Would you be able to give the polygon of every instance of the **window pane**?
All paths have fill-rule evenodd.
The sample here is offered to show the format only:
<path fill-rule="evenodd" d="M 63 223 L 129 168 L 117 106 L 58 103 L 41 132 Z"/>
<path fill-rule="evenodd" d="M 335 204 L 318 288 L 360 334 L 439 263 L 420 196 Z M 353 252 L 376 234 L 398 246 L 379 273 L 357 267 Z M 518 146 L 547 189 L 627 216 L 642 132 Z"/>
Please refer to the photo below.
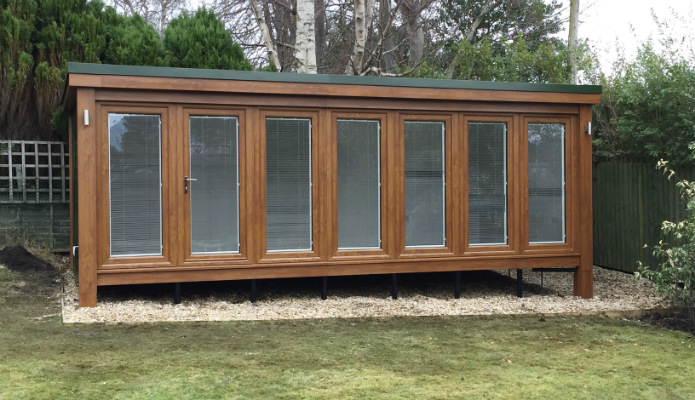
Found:
<path fill-rule="evenodd" d="M 162 255 L 161 215 L 161 161 L 160 150 L 161 124 L 159 115 L 115 114 L 109 113 L 109 134 L 110 234 L 111 256 L 129 256 Z"/>
<path fill-rule="evenodd" d="M 507 243 L 507 210 L 506 141 L 507 127 L 506 123 L 470 122 L 468 126 L 468 134 L 469 148 L 468 155 L 469 209 L 469 245 L 494 245 Z"/>
<path fill-rule="evenodd" d="M 190 116 L 190 177 L 197 180 L 190 183 L 191 221 L 191 253 L 239 252 L 238 226 L 238 166 L 237 151 L 238 121 L 236 117 L 214 116 Z"/>
<path fill-rule="evenodd" d="M 443 122 L 424 122 L 406 121 L 404 126 L 405 146 L 405 234 L 406 246 L 445 246 L 445 205 L 444 142 L 444 133 L 445 127 Z"/>
<path fill-rule="evenodd" d="M 565 178 L 564 145 L 565 128 L 564 124 L 552 123 L 536 123 L 528 125 L 528 155 L 529 163 L 528 167 L 529 203 L 529 242 L 534 243 L 552 243 L 565 242 L 565 195 L 564 188 Z"/>
<path fill-rule="evenodd" d="M 380 121 L 350 120 L 337 120 L 338 189 L 338 247 L 343 249 L 350 248 L 380 248 L 380 148 L 379 144 L 380 130 Z"/>
<path fill-rule="evenodd" d="M 267 247 L 268 251 L 295 251 L 312 249 L 311 180 L 311 119 L 266 118 L 266 191 Z"/>

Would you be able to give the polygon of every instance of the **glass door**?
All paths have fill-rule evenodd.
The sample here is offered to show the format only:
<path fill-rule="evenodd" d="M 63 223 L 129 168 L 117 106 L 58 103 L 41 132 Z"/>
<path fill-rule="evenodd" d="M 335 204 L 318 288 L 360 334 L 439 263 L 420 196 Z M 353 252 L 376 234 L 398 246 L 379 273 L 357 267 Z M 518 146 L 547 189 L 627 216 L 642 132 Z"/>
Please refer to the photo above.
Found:
<path fill-rule="evenodd" d="M 240 254 L 239 136 L 239 117 L 235 115 L 213 115 L 189 112 L 185 116 L 187 120 L 187 152 L 188 160 L 182 182 L 187 224 L 185 228 L 188 251 L 185 258 L 189 259 L 209 255 Z"/>

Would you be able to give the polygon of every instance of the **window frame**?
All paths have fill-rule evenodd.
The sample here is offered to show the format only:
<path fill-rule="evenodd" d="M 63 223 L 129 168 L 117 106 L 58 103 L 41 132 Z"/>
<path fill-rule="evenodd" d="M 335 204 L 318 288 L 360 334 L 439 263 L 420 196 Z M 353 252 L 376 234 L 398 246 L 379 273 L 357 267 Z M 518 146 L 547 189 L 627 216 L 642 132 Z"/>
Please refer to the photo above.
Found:
<path fill-rule="evenodd" d="M 460 230 L 458 221 L 459 205 L 454 205 L 454 199 L 461 197 L 455 194 L 458 188 L 456 174 L 454 149 L 459 135 L 455 130 L 457 126 L 455 122 L 458 117 L 455 113 L 440 114 L 436 113 L 399 113 L 397 129 L 393 141 L 395 167 L 393 174 L 399 178 L 394 182 L 397 186 L 394 191 L 399 197 L 395 207 L 397 213 L 394 217 L 397 235 L 398 254 L 400 258 L 411 258 L 452 256 L 457 253 L 460 240 Z M 444 192 L 444 218 L 445 244 L 441 246 L 406 246 L 405 231 L 405 122 L 439 122 L 444 124 L 444 140 L 443 147 L 445 183 Z"/>
<path fill-rule="evenodd" d="M 328 111 L 330 123 L 330 129 L 326 132 L 330 145 L 328 153 L 330 160 L 326 164 L 330 187 L 328 196 L 329 202 L 326 214 L 330 214 L 327 224 L 327 231 L 330 231 L 330 240 L 331 246 L 330 259 L 335 260 L 360 258 L 361 259 L 379 259 L 392 258 L 393 252 L 392 245 L 393 241 L 391 232 L 393 228 L 391 223 L 393 207 L 389 207 L 390 202 L 389 191 L 390 180 L 388 179 L 391 168 L 389 162 L 389 138 L 391 134 L 391 117 L 389 112 L 338 112 Z M 378 120 L 380 125 L 379 139 L 380 159 L 380 180 L 381 184 L 380 193 L 380 231 L 381 244 L 380 248 L 372 248 L 342 249 L 338 248 L 338 200 L 337 175 L 338 171 L 337 158 L 337 120 Z"/>
<path fill-rule="evenodd" d="M 175 156 L 176 139 L 171 137 L 172 128 L 171 124 L 175 117 L 175 107 L 155 104 L 139 104 L 129 103 L 125 105 L 106 103 L 98 103 L 96 107 L 96 116 L 95 121 L 97 133 L 95 154 L 96 164 L 100 166 L 97 171 L 96 197 L 97 209 L 97 268 L 101 270 L 118 269 L 129 269 L 147 267 L 172 267 L 177 264 L 178 230 L 177 222 L 171 220 L 170 216 L 176 208 L 176 195 L 173 190 L 175 162 L 171 157 Z M 110 159 L 109 114 L 123 114 L 156 115 L 160 116 L 160 150 L 161 190 L 161 229 L 162 251 L 160 255 L 111 256 L 111 249 L 110 180 Z"/>
<path fill-rule="evenodd" d="M 320 131 L 321 123 L 318 110 L 284 110 L 262 109 L 258 111 L 257 126 L 258 135 L 255 139 L 257 158 L 255 172 L 257 176 L 254 192 L 257 196 L 253 204 L 256 213 L 255 235 L 258 245 L 258 263 L 271 263 L 287 261 L 316 261 L 321 260 L 321 216 L 320 193 L 321 187 L 319 154 L 321 148 Z M 311 123 L 310 148 L 311 158 L 311 200 L 312 246 L 311 250 L 285 251 L 276 251 L 267 249 L 266 168 L 266 118 L 293 119 L 309 119 Z"/>
<path fill-rule="evenodd" d="M 576 135 L 578 116 L 538 115 L 523 115 L 522 120 L 522 132 L 521 145 L 519 154 L 521 157 L 519 170 L 522 171 L 522 189 L 519 197 L 523 204 L 522 238 L 522 254 L 545 254 L 573 252 L 576 247 L 576 231 L 577 225 L 576 216 L 579 211 L 576 193 L 578 181 L 578 171 L 574 170 L 578 166 L 579 148 L 579 135 Z M 565 125 L 564 151 L 565 185 L 564 201 L 565 213 L 565 241 L 560 243 L 529 243 L 529 219 L 528 166 L 528 125 L 534 123 L 556 123 Z"/>
<path fill-rule="evenodd" d="M 519 236 L 518 231 L 520 216 L 519 204 L 520 206 L 518 185 L 520 168 L 515 168 L 519 161 L 518 152 L 519 147 L 518 143 L 519 119 L 518 115 L 506 114 L 483 115 L 467 114 L 461 118 L 461 129 L 463 133 L 461 137 L 460 149 L 462 178 L 464 183 L 461 192 L 461 226 L 464 233 L 462 240 L 463 254 L 474 256 L 484 253 L 503 254 L 515 254 L 519 252 Z M 506 178 L 507 184 L 506 193 L 507 213 L 506 218 L 507 244 L 470 244 L 469 235 L 469 171 L 468 167 L 469 161 L 469 124 L 477 122 L 490 123 L 507 123 L 506 140 Z"/>

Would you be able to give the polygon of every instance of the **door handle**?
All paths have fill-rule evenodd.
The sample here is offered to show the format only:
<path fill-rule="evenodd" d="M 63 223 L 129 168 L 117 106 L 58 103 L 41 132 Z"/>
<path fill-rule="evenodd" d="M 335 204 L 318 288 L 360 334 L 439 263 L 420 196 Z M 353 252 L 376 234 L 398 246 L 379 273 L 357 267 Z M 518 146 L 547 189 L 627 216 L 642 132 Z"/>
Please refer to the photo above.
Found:
<path fill-rule="evenodd" d="M 185 176 L 184 179 L 184 193 L 187 194 L 189 190 L 189 182 L 196 181 L 198 180 L 195 178 L 190 178 L 187 176 Z"/>

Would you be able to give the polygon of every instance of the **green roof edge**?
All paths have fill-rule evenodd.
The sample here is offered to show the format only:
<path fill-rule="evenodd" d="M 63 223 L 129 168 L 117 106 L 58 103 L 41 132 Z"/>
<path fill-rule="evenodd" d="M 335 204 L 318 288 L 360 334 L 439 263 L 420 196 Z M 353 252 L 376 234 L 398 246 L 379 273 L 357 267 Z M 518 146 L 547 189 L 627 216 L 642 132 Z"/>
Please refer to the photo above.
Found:
<path fill-rule="evenodd" d="M 80 63 L 69 62 L 68 67 L 68 73 L 81 74 L 129 76 L 206 79 L 273 82 L 350 85 L 427 88 L 514 91 L 567 93 L 584 94 L 602 94 L 602 85 L 547 84 L 511 82 L 502 82 L 482 81 L 392 77 L 358 76 L 315 74 L 281 73 L 254 71 L 243 71 L 200 69 L 165 67 L 119 65 Z"/>

